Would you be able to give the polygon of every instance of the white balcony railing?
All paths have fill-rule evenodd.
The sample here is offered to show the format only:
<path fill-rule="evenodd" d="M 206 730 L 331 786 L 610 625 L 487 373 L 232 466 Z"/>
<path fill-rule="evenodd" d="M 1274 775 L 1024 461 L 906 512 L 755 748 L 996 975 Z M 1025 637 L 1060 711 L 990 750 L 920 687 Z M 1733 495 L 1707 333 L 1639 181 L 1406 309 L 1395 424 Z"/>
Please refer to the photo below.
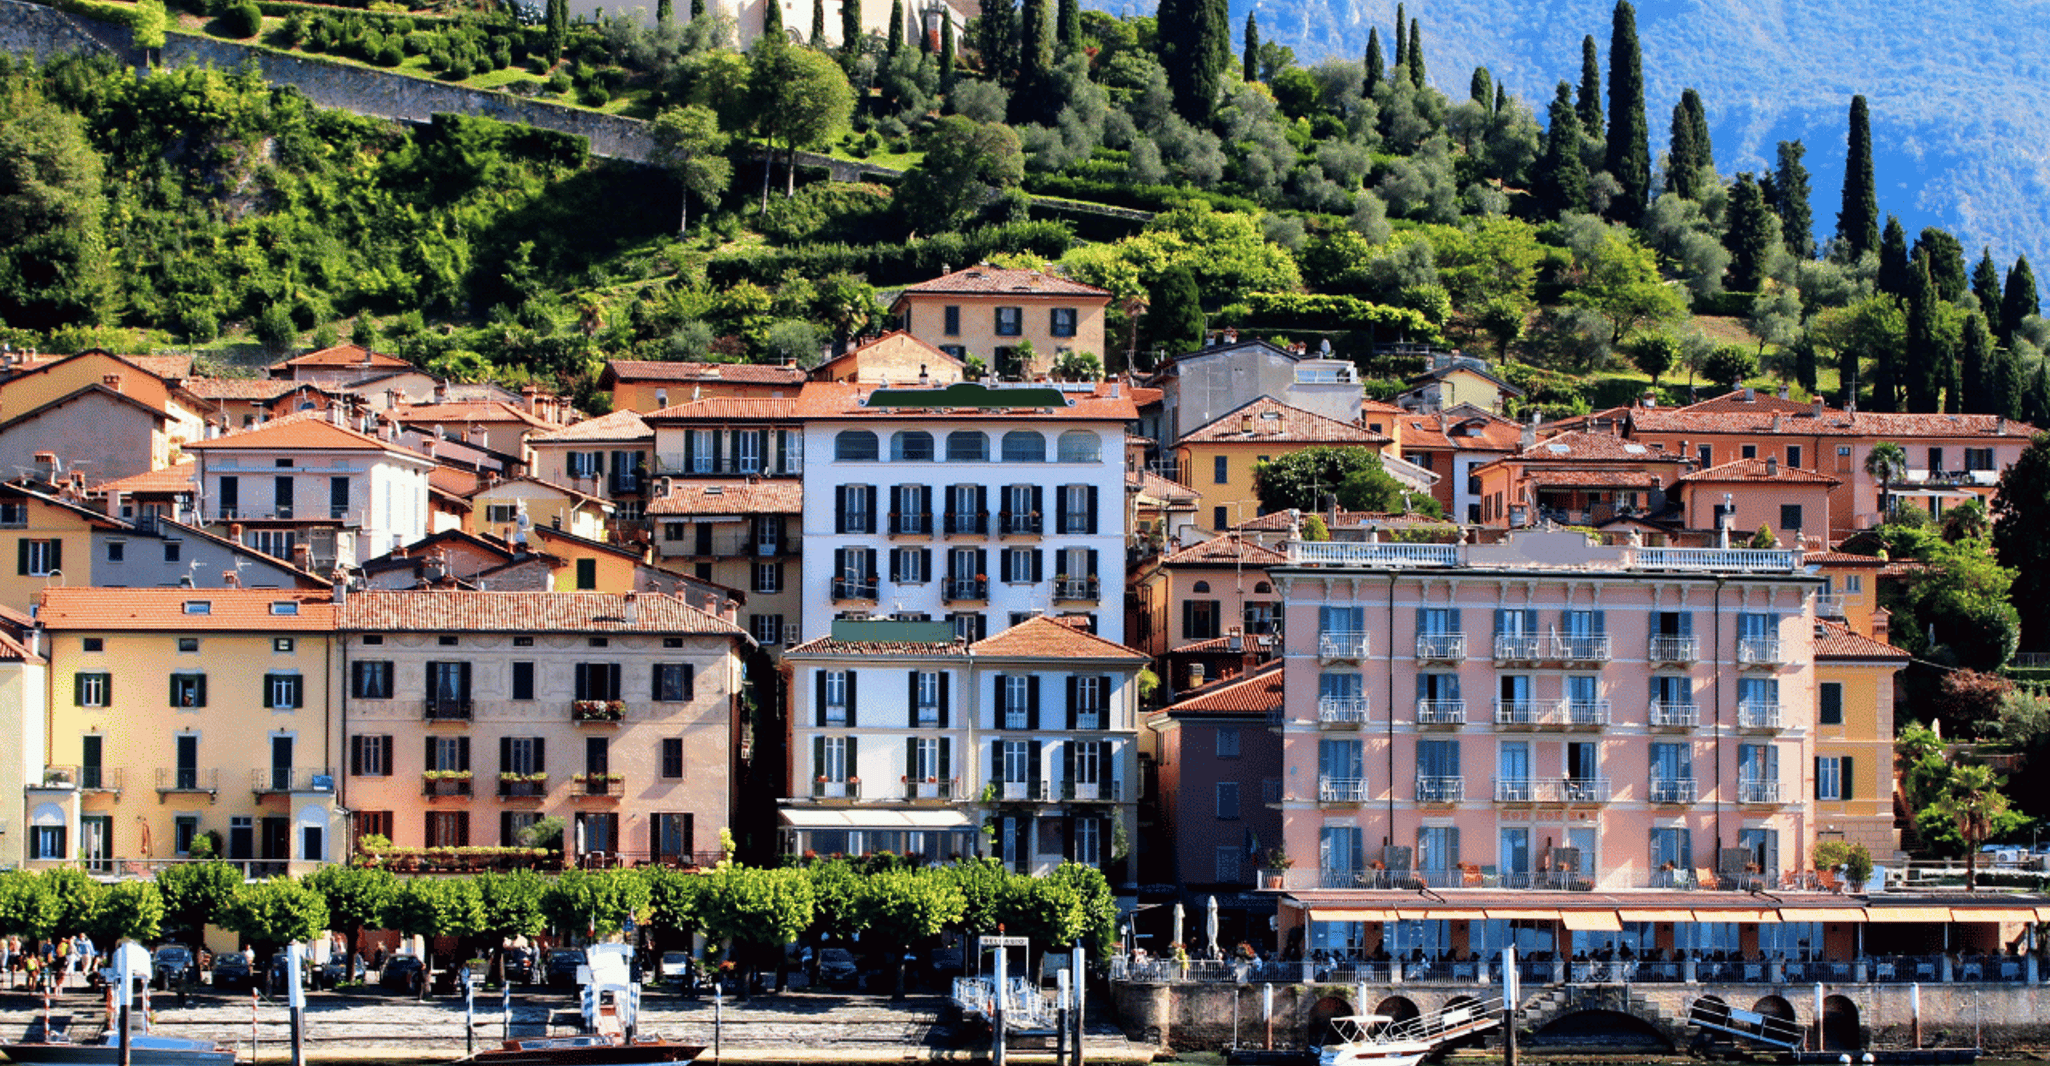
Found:
<path fill-rule="evenodd" d="M 1421 660 L 1450 661 L 1464 660 L 1466 653 L 1466 644 L 1464 633 L 1423 633 L 1416 637 L 1416 657 Z"/>
<path fill-rule="evenodd" d="M 1533 778 L 1498 778 L 1495 782 L 1495 802 L 1518 804 L 1545 804 L 1606 803 L 1611 797 L 1610 783 L 1604 778 L 1537 779 Z"/>
<path fill-rule="evenodd" d="M 1780 781 L 1772 781 L 1740 779 L 1738 783 L 1738 801 L 1743 804 L 1777 804 L 1783 802 Z"/>
<path fill-rule="evenodd" d="M 1318 782 L 1318 800 L 1323 803 L 1346 803 L 1355 804 L 1367 802 L 1367 781 L 1362 778 L 1320 776 Z"/>
<path fill-rule="evenodd" d="M 1305 565 L 1398 567 L 1427 566 L 1457 566 L 1459 546 L 1451 544 L 1422 544 L 1383 542 L 1291 541 L 1289 545 L 1290 562 Z"/>
<path fill-rule="evenodd" d="M 1368 700 L 1364 697 L 1323 696 L 1318 699 L 1318 722 L 1329 724 L 1360 724 L 1364 722 L 1367 714 Z"/>
<path fill-rule="evenodd" d="M 1563 705 L 1564 717 L 1563 724 L 1569 727 L 1597 727 L 1611 724 L 1611 704 L 1608 700 L 1576 701 L 1569 700 Z"/>
<path fill-rule="evenodd" d="M 1779 702 L 1747 700 L 1739 702 L 1738 713 L 1738 728 L 1774 730 L 1782 728 L 1781 708 Z"/>
<path fill-rule="evenodd" d="M 1802 553 L 1794 550 L 1765 549 L 1663 548 L 1637 548 L 1634 553 L 1635 567 L 1641 569 L 1753 572 L 1792 572 L 1802 565 Z"/>
<path fill-rule="evenodd" d="M 1522 700 L 1518 701 L 1498 700 L 1494 704 L 1494 719 L 1497 726 L 1517 726 L 1532 727 L 1557 721 L 1557 701 Z"/>
<path fill-rule="evenodd" d="M 1456 776 L 1443 776 L 1419 775 L 1416 779 L 1416 801 L 1428 803 L 1454 803 L 1464 801 L 1464 778 Z"/>
<path fill-rule="evenodd" d="M 1697 725 L 1699 720 L 1698 705 L 1690 701 L 1663 701 L 1655 700 L 1650 703 L 1649 714 L 1649 725 L 1659 728 L 1691 728 Z"/>
<path fill-rule="evenodd" d="M 1697 661 L 1699 657 L 1698 639 L 1690 636 L 1655 635 L 1650 638 L 1647 657 L 1653 662 L 1670 663 L 1689 663 Z"/>
<path fill-rule="evenodd" d="M 1649 786 L 1649 802 L 1656 804 L 1692 804 L 1697 802 L 1698 795 L 1697 782 L 1692 778 L 1675 778 L 1671 779 L 1652 779 Z"/>
<path fill-rule="evenodd" d="M 1544 640 L 1538 635 L 1497 634 L 1493 640 L 1493 657 L 1497 662 L 1516 661 L 1536 661 L 1542 658 Z"/>
<path fill-rule="evenodd" d="M 1611 657 L 1610 637 L 1604 635 L 1568 635 L 1550 637 L 1548 657 L 1557 660 L 1575 662 L 1607 662 Z"/>
<path fill-rule="evenodd" d="M 1749 637 L 1740 639 L 1738 645 L 1738 664 L 1743 665 L 1760 665 L 1775 666 L 1784 663 L 1781 642 L 1777 637 Z"/>
<path fill-rule="evenodd" d="M 1319 634 L 1319 656 L 1325 659 L 1363 659 L 1368 656 L 1370 641 L 1368 633 L 1362 632 L 1335 631 Z"/>
<path fill-rule="evenodd" d="M 1416 721 L 1418 725 L 1463 725 L 1466 720 L 1466 703 L 1462 700 L 1421 700 L 1417 702 Z"/>
<path fill-rule="evenodd" d="M 1816 594 L 1815 599 L 1815 614 L 1821 618 L 1839 620 L 1845 619 L 1845 597 L 1840 594 Z"/>

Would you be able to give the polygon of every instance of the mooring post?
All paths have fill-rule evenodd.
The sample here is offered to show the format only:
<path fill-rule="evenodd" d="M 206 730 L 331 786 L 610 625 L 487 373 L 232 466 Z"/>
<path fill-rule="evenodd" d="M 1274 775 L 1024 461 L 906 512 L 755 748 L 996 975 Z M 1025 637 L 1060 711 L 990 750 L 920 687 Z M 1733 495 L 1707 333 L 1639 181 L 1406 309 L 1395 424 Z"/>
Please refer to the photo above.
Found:
<path fill-rule="evenodd" d="M 1262 984 L 1263 996 L 1263 1016 L 1265 1024 L 1264 1048 L 1271 1051 L 1274 1045 L 1273 1036 L 1274 1029 L 1273 1016 L 1273 992 L 1274 986 L 1271 982 Z"/>
<path fill-rule="evenodd" d="M 994 969 L 994 994 L 992 998 L 991 1020 L 993 1029 L 992 1042 L 992 1066 L 1005 1066 L 1006 1058 L 1004 1011 L 1007 980 L 1007 950 L 1000 946 L 997 951 Z"/>
<path fill-rule="evenodd" d="M 1083 1032 L 1086 1016 L 1086 968 L 1086 949 L 1078 944 L 1071 949 L 1071 970 L 1073 974 L 1072 997 L 1073 1016 L 1072 1023 L 1072 1044 L 1069 1057 L 1070 1066 L 1082 1066 L 1084 1061 Z"/>
<path fill-rule="evenodd" d="M 298 943 L 287 945 L 287 1001 L 290 1024 L 290 1066 L 305 1066 L 304 1029 L 304 992 L 300 977 L 304 946 Z"/>
<path fill-rule="evenodd" d="M 132 976 L 129 965 L 128 943 L 122 942 L 116 945 L 116 975 L 120 985 L 117 995 L 118 1008 L 117 1023 L 119 1027 L 118 1042 L 118 1066 L 131 1066 L 132 1041 L 131 1022 Z"/>
<path fill-rule="evenodd" d="M 1067 969 L 1057 971 L 1056 1007 L 1055 1062 L 1056 1066 L 1066 1066 L 1068 1046 L 1068 1028 L 1071 1019 L 1069 1006 L 1070 1002 L 1071 974 Z"/>
<path fill-rule="evenodd" d="M 1520 990 L 1520 975 L 1518 971 L 1515 948 L 1511 945 L 1504 948 L 1503 959 L 1503 1066 L 1518 1066 L 1518 1052 L 1516 1036 L 1516 1016 Z"/>
<path fill-rule="evenodd" d="M 1920 1049 L 1922 1045 L 1920 988 L 1919 981 L 1910 985 L 1911 1041 L 1912 1048 Z"/>

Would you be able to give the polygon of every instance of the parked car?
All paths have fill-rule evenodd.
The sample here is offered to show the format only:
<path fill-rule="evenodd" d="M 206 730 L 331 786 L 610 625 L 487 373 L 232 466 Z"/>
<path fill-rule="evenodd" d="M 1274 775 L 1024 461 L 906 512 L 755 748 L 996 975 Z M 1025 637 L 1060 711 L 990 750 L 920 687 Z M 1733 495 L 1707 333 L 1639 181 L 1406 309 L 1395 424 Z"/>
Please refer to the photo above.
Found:
<path fill-rule="evenodd" d="M 386 960 L 380 976 L 380 987 L 387 991 L 414 993 L 425 969 L 423 961 L 415 955 L 393 955 Z"/>
<path fill-rule="evenodd" d="M 248 960 L 240 952 L 223 952 L 215 957 L 211 979 L 213 988 L 217 991 L 232 989 L 245 990 L 253 987 L 253 977 Z"/>
<path fill-rule="evenodd" d="M 853 990 L 857 983 L 859 970 L 853 953 L 846 948 L 825 948 L 818 955 L 818 979 L 820 984 L 836 990 Z"/>
<path fill-rule="evenodd" d="M 684 951 L 668 951 L 662 953 L 657 964 L 657 980 L 662 983 L 688 983 L 692 974 L 692 962 L 690 954 Z"/>
<path fill-rule="evenodd" d="M 197 979 L 195 956 L 189 948 L 175 944 L 165 944 L 158 947 L 153 954 L 152 977 L 154 988 L 168 989 Z"/>
<path fill-rule="evenodd" d="M 578 969 L 587 963 L 586 953 L 580 949 L 559 949 L 550 952 L 547 959 L 545 977 L 547 985 L 551 987 L 576 987 Z"/>
<path fill-rule="evenodd" d="M 536 954 L 531 948 L 506 948 L 503 961 L 504 979 L 508 984 L 532 984 L 535 979 Z"/>

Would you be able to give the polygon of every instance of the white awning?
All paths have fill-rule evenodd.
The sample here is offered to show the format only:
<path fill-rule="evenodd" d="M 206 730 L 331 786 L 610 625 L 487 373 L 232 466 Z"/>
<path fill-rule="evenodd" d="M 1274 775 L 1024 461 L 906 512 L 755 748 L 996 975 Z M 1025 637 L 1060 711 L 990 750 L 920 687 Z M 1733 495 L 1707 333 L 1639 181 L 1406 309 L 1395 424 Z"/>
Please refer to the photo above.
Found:
<path fill-rule="evenodd" d="M 831 807 L 791 807 L 779 809 L 781 824 L 798 829 L 854 830 L 933 830 L 970 828 L 975 823 L 968 813 L 956 810 L 936 808 L 932 809 L 880 810 Z"/>

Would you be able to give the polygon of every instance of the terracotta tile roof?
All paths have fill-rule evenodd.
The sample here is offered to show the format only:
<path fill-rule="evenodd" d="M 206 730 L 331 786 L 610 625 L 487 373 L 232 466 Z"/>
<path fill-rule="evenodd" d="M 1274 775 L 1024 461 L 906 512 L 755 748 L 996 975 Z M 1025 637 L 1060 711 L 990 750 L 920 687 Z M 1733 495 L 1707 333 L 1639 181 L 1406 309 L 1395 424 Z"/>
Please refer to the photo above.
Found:
<path fill-rule="evenodd" d="M 604 373 L 617 381 L 702 383 L 719 381 L 755 384 L 799 385 L 807 379 L 807 371 L 794 366 L 677 361 L 613 360 L 607 363 Z"/>
<path fill-rule="evenodd" d="M 478 482 L 476 487 L 466 495 L 472 497 L 501 488 L 518 484 L 532 484 L 564 495 L 580 502 L 610 505 L 610 501 L 569 486 L 564 485 L 533 475 L 499 480 L 492 483 Z"/>
<path fill-rule="evenodd" d="M 1142 408 L 1162 402 L 1165 389 L 1135 386 L 1127 388 L 1127 392 L 1136 407 Z"/>
<path fill-rule="evenodd" d="M 152 405 L 134 396 L 114 390 L 99 382 L 94 382 L 29 410 L 5 419 L 0 425 L 11 426 L 29 421 L 91 394 L 102 394 L 115 401 L 146 413 L 158 421 L 167 420 L 169 416 L 166 410 Z"/>
<path fill-rule="evenodd" d="M 1284 697 L 1283 663 L 1275 659 L 1242 676 L 1231 678 L 1195 691 L 1191 696 L 1164 708 L 1158 713 L 1172 716 L 1210 714 L 1239 716 L 1277 710 L 1282 706 Z"/>
<path fill-rule="evenodd" d="M 188 355 L 129 355 L 122 358 L 160 378 L 169 380 L 186 379 L 191 377 L 193 358 Z"/>
<path fill-rule="evenodd" d="M 1765 482 L 1791 484 L 1814 484 L 1834 486 L 1842 483 L 1840 479 L 1811 470 L 1789 466 L 1773 461 L 1768 469 L 1769 460 L 1753 458 L 1736 460 L 1682 476 L 1679 482 L 1725 483 Z"/>
<path fill-rule="evenodd" d="M 270 369 L 306 367 L 311 368 L 370 367 L 387 368 L 410 368 L 411 364 L 400 358 L 383 353 L 371 351 L 352 343 L 345 343 L 273 364 Z"/>
<path fill-rule="evenodd" d="M 233 400 L 270 401 L 299 390 L 322 391 L 314 383 L 283 378 L 241 378 L 195 377 L 184 381 L 184 387 L 195 395 L 208 400 Z"/>
<path fill-rule="evenodd" d="M 31 652 L 27 647 L 10 635 L 0 632 L 0 661 L 13 662 L 20 662 L 28 664 L 42 664 L 46 662 L 44 658 Z"/>
<path fill-rule="evenodd" d="M 1285 404 L 1268 396 L 1261 396 L 1184 435 L 1177 443 L 1261 443 L 1278 442 L 1328 444 L 1384 444 L 1392 437 Z"/>
<path fill-rule="evenodd" d="M 690 480 L 672 480 L 669 494 L 651 500 L 645 509 L 648 515 L 665 515 L 796 514 L 802 511 L 803 484 L 797 478 L 750 481 L 746 479 Z"/>
<path fill-rule="evenodd" d="M 550 432 L 528 437 L 528 443 L 532 444 L 560 442 L 653 440 L 653 430 L 637 412 L 627 409 L 622 409 L 607 415 L 582 421 Z"/>
<path fill-rule="evenodd" d="M 811 382 L 804 386 L 795 406 L 795 417 L 816 420 L 870 419 L 874 418 L 931 421 L 1051 420 L 1062 421 L 1130 421 L 1137 418 L 1136 408 L 1120 387 L 1100 382 L 1094 392 L 1066 392 L 1067 406 L 1048 408 L 951 408 L 865 407 L 864 402 L 875 387 L 846 382 Z M 919 390 L 893 387 L 892 392 L 905 393 Z M 1111 396 L 1111 388 L 1119 387 L 1119 395 Z"/>
<path fill-rule="evenodd" d="M 1796 411 L 1761 410 L 1751 406 L 1726 405 L 1713 409 L 1632 409 L 1627 417 L 1631 433 L 1712 433 L 1894 439 L 1996 437 L 2026 441 L 2036 430 L 2029 424 L 1992 415 L 1924 413 L 1882 413 L 1825 409 L 1818 418 L 1810 405 L 1799 405 Z"/>
<path fill-rule="evenodd" d="M 190 442 L 183 446 L 186 451 L 251 449 L 274 452 L 293 450 L 324 451 L 376 451 L 418 458 L 425 458 L 399 445 L 330 423 L 326 412 L 303 412 L 270 421 L 216 438 Z"/>
<path fill-rule="evenodd" d="M 98 494 L 123 493 L 172 493 L 196 491 L 196 460 L 187 460 L 178 464 L 99 484 L 93 491 Z"/>
<path fill-rule="evenodd" d="M 1605 433 L 1592 433 L 1575 431 L 1542 440 L 1518 453 L 1516 458 L 1549 462 L 1603 461 L 1680 463 L 1683 458 L 1656 451 L 1644 444 Z"/>
<path fill-rule="evenodd" d="M 539 418 L 512 403 L 501 400 L 464 400 L 406 406 L 395 412 L 399 422 L 409 424 L 503 423 L 513 422 L 539 428 L 556 429 L 557 425 Z"/>
<path fill-rule="evenodd" d="M 1514 452 L 1519 449 L 1521 427 L 1511 421 L 1490 416 L 1450 416 L 1440 413 L 1423 415 L 1410 414 L 1402 416 L 1403 426 L 1402 442 L 1404 450 L 1430 450 L 1440 448 L 1468 451 Z"/>
<path fill-rule="evenodd" d="M 1128 472 L 1127 485 L 1136 487 L 1141 497 L 1167 504 L 1182 502 L 1192 503 L 1202 496 L 1198 490 L 1149 471 Z"/>
<path fill-rule="evenodd" d="M 1691 413 L 1704 413 L 1757 411 L 1807 414 L 1812 412 L 1814 403 L 1798 401 L 1752 390 L 1748 397 L 1745 389 L 1739 388 L 1711 398 L 1668 410 Z M 1825 405 L 1825 410 L 1838 410 Z"/>
<path fill-rule="evenodd" d="M 1646 471 L 1581 469 L 1538 469 L 1529 473 L 1527 481 L 1533 486 L 1555 488 L 1595 488 L 1658 489 L 1662 484 L 1658 474 Z"/>
<path fill-rule="evenodd" d="M 627 623 L 625 595 L 591 592 L 375 591 L 351 592 L 338 610 L 338 628 L 351 631 L 466 631 L 604 633 L 633 632 L 678 633 L 745 637 L 740 627 L 666 594 L 637 593 L 634 607 L 636 622 Z"/>
<path fill-rule="evenodd" d="M 528 531 L 532 539 L 558 541 L 569 547 L 597 551 L 632 560 L 638 565 L 647 564 L 647 552 L 640 548 L 607 543 L 580 536 L 549 526 L 537 525 Z"/>
<path fill-rule="evenodd" d="M 334 628 L 334 608 L 327 593 L 266 589 L 193 589 L 54 587 L 43 590 L 37 617 L 50 630 L 277 631 L 325 631 Z M 296 613 L 276 613 L 273 605 L 290 604 Z M 186 604 L 206 604 L 205 613 L 188 612 Z"/>
<path fill-rule="evenodd" d="M 906 287 L 903 291 L 908 294 L 1018 295 L 1099 297 L 1107 302 L 1111 294 L 1106 290 L 1072 280 L 1059 273 L 1023 269 L 999 268 L 983 264 L 956 271 L 938 278 Z"/>
<path fill-rule="evenodd" d="M 650 424 L 657 422 L 707 421 L 720 422 L 761 422 L 794 420 L 797 400 L 793 398 L 710 397 L 664 408 L 644 416 Z"/>
<path fill-rule="evenodd" d="M 857 359 L 863 354 L 901 348 L 921 359 L 958 366 L 963 365 L 963 361 L 920 339 L 903 330 L 891 330 L 822 363 L 811 372 L 815 377 L 830 374 L 829 368 L 844 362 Z"/>
<path fill-rule="evenodd" d="M 972 645 L 969 649 L 979 657 L 1115 660 L 1145 662 L 1148 656 L 1081 629 L 1078 625 L 1044 616 L 1036 616 Z"/>
<path fill-rule="evenodd" d="M 960 640 L 944 643 L 897 641 L 843 641 L 828 636 L 814 639 L 789 648 L 784 653 L 785 657 L 931 659 L 965 658 L 968 645 Z"/>
<path fill-rule="evenodd" d="M 475 472 L 445 465 L 438 465 L 428 473 L 429 488 L 461 497 L 469 497 L 483 484 L 483 479 Z"/>
<path fill-rule="evenodd" d="M 1474 374 L 1487 380 L 1496 385 L 1500 391 L 1519 397 L 1525 395 L 1524 390 L 1508 382 L 1497 374 L 1483 361 L 1470 357 L 1458 357 L 1449 361 L 1446 365 L 1428 369 L 1407 379 L 1407 384 L 1416 385 L 1440 380 L 1455 372 L 1462 371 Z"/>
<path fill-rule="evenodd" d="M 1826 567 L 1841 567 L 1848 566 L 1880 568 L 1887 562 L 1879 557 L 1831 550 L 1833 551 L 1812 551 L 1804 554 L 1804 564 Z"/>
<path fill-rule="evenodd" d="M 1834 659 L 1887 660 L 1905 663 L 1913 657 L 1908 652 L 1853 631 L 1843 624 L 1826 620 L 1817 620 L 1813 654 L 1816 659 Z"/>
<path fill-rule="evenodd" d="M 1435 518 L 1424 514 L 1339 510 L 1334 514 L 1330 512 L 1316 512 L 1329 529 L 1347 529 L 1372 525 L 1386 527 L 1420 527 L 1443 526 L 1449 530 L 1456 527 L 1449 519 Z M 1287 532 L 1291 526 L 1288 512 L 1282 511 L 1260 516 L 1233 526 L 1233 530 L 1249 532 Z M 1308 512 L 1302 516 L 1307 520 Z"/>
<path fill-rule="evenodd" d="M 1242 564 L 1262 567 L 1281 564 L 1288 560 L 1285 554 L 1233 535 L 1224 535 L 1183 548 L 1170 554 L 1161 560 L 1162 565 L 1233 565 Z"/>

